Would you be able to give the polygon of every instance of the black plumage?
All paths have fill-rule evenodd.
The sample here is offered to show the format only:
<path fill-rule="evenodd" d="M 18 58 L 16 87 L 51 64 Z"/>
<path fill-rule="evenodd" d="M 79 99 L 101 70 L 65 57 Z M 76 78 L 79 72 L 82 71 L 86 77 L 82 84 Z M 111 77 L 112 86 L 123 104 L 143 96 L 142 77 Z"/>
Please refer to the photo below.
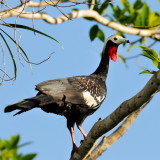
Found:
<path fill-rule="evenodd" d="M 29 98 L 8 106 L 5 108 L 5 112 L 10 112 L 14 110 L 20 110 L 16 115 L 30 110 L 36 107 L 40 108 L 44 111 L 49 113 L 53 113 L 65 116 L 67 120 L 67 126 L 71 134 L 72 139 L 73 143 L 73 148 L 72 152 L 76 151 L 77 147 L 74 138 L 74 124 L 76 123 L 78 128 L 82 133 L 85 139 L 86 135 L 81 126 L 86 117 L 90 115 L 96 111 L 104 100 L 106 96 L 107 89 L 106 88 L 106 80 L 108 72 L 109 64 L 109 58 L 116 61 L 117 57 L 117 49 L 118 45 L 125 42 L 129 42 L 128 40 L 117 35 L 112 35 L 114 36 L 109 37 L 106 42 L 102 54 L 102 58 L 99 66 L 94 73 L 88 76 L 81 76 L 66 78 L 52 80 L 46 81 L 36 85 L 36 90 L 38 90 L 38 94 L 34 97 Z"/>

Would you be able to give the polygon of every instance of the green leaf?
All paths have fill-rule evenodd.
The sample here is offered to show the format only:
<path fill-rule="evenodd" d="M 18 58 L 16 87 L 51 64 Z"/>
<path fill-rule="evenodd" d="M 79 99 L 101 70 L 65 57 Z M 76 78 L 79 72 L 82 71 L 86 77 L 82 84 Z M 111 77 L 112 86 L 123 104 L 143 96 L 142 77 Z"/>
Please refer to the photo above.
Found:
<path fill-rule="evenodd" d="M 136 43 L 137 42 L 135 42 L 131 44 L 128 48 L 126 52 L 127 55 L 131 49 Z"/>
<path fill-rule="evenodd" d="M 126 64 L 126 61 L 124 57 L 123 57 L 119 54 L 116 55 L 119 57 L 122 62 Z"/>
<path fill-rule="evenodd" d="M 98 25 L 94 25 L 90 30 L 89 35 L 90 33 L 90 40 L 92 41 L 96 38 L 98 30 Z"/>
<path fill-rule="evenodd" d="M 27 142 L 25 143 L 24 143 L 20 145 L 18 145 L 18 148 L 24 147 L 24 146 L 32 144 L 32 142 Z"/>
<path fill-rule="evenodd" d="M 146 4 L 148 3 L 144 3 L 142 9 L 141 13 L 138 13 L 138 15 L 135 21 L 134 22 L 135 25 L 140 26 L 148 26 L 149 25 L 149 21 L 150 9 L 148 5 Z"/>
<path fill-rule="evenodd" d="M 133 8 L 136 10 L 141 9 L 143 5 L 142 1 L 140 0 L 135 0 L 137 1 L 133 4 Z"/>
<path fill-rule="evenodd" d="M 152 12 L 149 14 L 149 26 L 155 26 L 159 24 L 160 24 L 160 13 Z M 153 27 L 152 29 L 154 29 Z"/>
<path fill-rule="evenodd" d="M 108 3 L 104 2 L 100 7 L 98 11 L 100 15 L 102 15 L 106 12 L 108 5 Z"/>
<path fill-rule="evenodd" d="M 149 17 L 150 9 L 148 5 L 146 4 L 148 3 L 144 3 L 141 15 L 141 20 L 142 24 L 140 25 L 145 26 L 146 26 L 150 23 L 148 23 L 149 21 Z"/>
<path fill-rule="evenodd" d="M 6 150 L 7 144 L 8 142 L 6 140 L 2 141 L 0 138 L 0 151 L 4 150 L 5 148 Z"/>
<path fill-rule="evenodd" d="M 159 59 L 157 52 L 156 54 L 155 50 L 142 46 L 138 46 L 141 48 L 144 55 L 150 57 L 150 59 L 155 60 L 157 59 L 158 61 L 158 57 Z"/>
<path fill-rule="evenodd" d="M 89 34 L 90 36 L 90 40 L 93 41 L 97 36 L 103 43 L 105 40 L 105 36 L 102 30 L 100 29 L 99 29 L 98 25 L 94 25 L 90 30 Z"/>
<path fill-rule="evenodd" d="M 9 143 L 10 142 L 9 150 L 10 149 L 17 148 L 18 143 L 20 139 L 19 135 L 15 135 L 17 136 L 11 136 Z"/>
<path fill-rule="evenodd" d="M 104 32 L 100 29 L 98 29 L 97 36 L 102 42 L 105 42 L 105 36 Z"/>
<path fill-rule="evenodd" d="M 160 69 L 160 61 L 156 60 L 152 60 L 153 64 L 159 69 Z"/>
<path fill-rule="evenodd" d="M 9 46 L 7 42 L 1 33 L 0 34 L 6 45 L 11 56 L 14 67 L 14 70 L 15 80 L 17 76 L 17 69 L 15 61 L 13 55 Z"/>
<path fill-rule="evenodd" d="M 159 69 L 160 69 L 160 58 L 156 52 L 155 51 L 155 50 L 145 47 L 141 46 L 139 47 L 141 48 L 143 52 L 143 56 L 144 56 L 152 60 L 153 64 Z"/>
<path fill-rule="evenodd" d="M 119 6 L 115 7 L 112 5 L 111 6 L 111 7 L 113 11 L 113 15 L 116 20 L 119 20 L 120 16 L 120 15 L 124 16 L 124 14 L 120 8 Z"/>
<path fill-rule="evenodd" d="M 129 15 L 127 20 L 125 21 L 129 24 L 133 24 L 135 21 L 139 13 L 136 11 L 133 12 L 129 14 L 131 15 Z"/>
<path fill-rule="evenodd" d="M 80 9 L 75 8 L 71 9 L 74 11 L 78 11 Z"/>
<path fill-rule="evenodd" d="M 47 34 L 44 33 L 40 31 L 30 27 L 24 25 L 16 24 L 5 24 L 7 23 L 3 24 L 5 23 L 0 23 L 0 25 L 1 25 L 12 28 L 12 27 L 17 28 L 19 28 L 29 30 L 37 33 L 47 37 L 55 41 L 61 45 L 63 47 L 61 43 L 59 41 L 52 37 Z"/>
<path fill-rule="evenodd" d="M 32 160 L 38 155 L 36 154 L 28 154 L 24 156 L 20 159 L 23 160 Z"/>
<path fill-rule="evenodd" d="M 124 38 L 125 38 L 125 34 L 124 36 L 123 32 L 118 31 L 117 34 L 118 35 L 123 37 Z"/>
<path fill-rule="evenodd" d="M 127 10 L 130 14 L 132 11 L 132 9 L 128 1 L 129 0 L 121 0 L 121 2 L 125 10 Z"/>
<path fill-rule="evenodd" d="M 156 72 L 157 71 L 153 71 L 145 70 L 139 73 L 140 74 L 145 74 L 143 73 L 151 74 L 155 74 Z"/>

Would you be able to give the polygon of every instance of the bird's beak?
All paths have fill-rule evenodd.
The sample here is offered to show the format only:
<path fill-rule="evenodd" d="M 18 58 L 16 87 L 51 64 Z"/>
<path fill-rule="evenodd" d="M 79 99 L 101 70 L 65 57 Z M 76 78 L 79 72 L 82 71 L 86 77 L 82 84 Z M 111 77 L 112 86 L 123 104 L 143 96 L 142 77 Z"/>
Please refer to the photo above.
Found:
<path fill-rule="evenodd" d="M 130 43 L 130 41 L 129 40 L 125 38 L 121 38 L 120 40 L 119 38 L 119 44 L 126 43 Z"/>
<path fill-rule="evenodd" d="M 125 39 L 126 44 L 127 43 L 129 43 L 131 42 L 127 39 Z"/>

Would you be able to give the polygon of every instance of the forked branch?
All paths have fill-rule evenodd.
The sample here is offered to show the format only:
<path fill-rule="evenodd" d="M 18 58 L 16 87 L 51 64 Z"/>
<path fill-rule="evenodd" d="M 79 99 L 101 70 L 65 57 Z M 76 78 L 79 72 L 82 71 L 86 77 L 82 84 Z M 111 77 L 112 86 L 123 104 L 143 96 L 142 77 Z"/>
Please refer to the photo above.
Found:
<path fill-rule="evenodd" d="M 98 145 L 92 152 L 90 156 L 87 156 L 89 157 L 85 160 L 95 160 L 105 151 L 120 138 L 121 138 L 130 127 L 136 119 L 139 114 L 146 105 L 146 104 L 144 105 L 137 110 L 130 114 L 126 119 L 120 126 L 121 127 L 117 127 L 119 128 L 115 130 L 112 134 L 107 137 L 104 136 L 100 143 Z"/>
<path fill-rule="evenodd" d="M 124 33 L 135 35 L 138 35 L 142 37 L 150 37 L 153 39 L 160 41 L 160 35 L 159 37 L 160 31 L 160 30 L 156 29 L 152 30 L 148 29 L 142 29 L 126 26 L 113 21 L 108 20 L 110 19 L 105 18 L 96 11 L 91 9 L 87 10 L 81 10 L 72 12 L 68 14 L 63 15 L 58 17 L 53 17 L 47 14 L 48 13 L 36 12 L 28 12 L 24 10 L 28 7 L 39 7 L 51 5 L 53 6 L 53 1 L 39 2 L 38 2 L 29 1 L 24 4 L 21 4 L 20 6 L 8 9 L 9 10 L 1 11 L 0 14 L 0 19 L 3 19 L 9 17 L 17 16 L 28 19 L 34 19 L 41 19 L 51 24 L 59 24 L 69 20 L 69 19 L 84 18 L 91 18 L 103 25 L 108 26 L 108 27 Z M 67 1 L 65 0 L 61 0 L 59 1 L 55 1 L 54 0 L 55 4 L 65 2 L 72 2 L 76 0 L 71 0 Z"/>
<path fill-rule="evenodd" d="M 84 160 L 92 149 L 100 137 L 112 129 L 117 125 L 125 118 L 130 114 L 135 111 L 141 107 L 143 108 L 153 97 L 156 93 L 160 91 L 160 70 L 156 73 L 155 73 L 142 90 L 133 97 L 131 99 L 127 100 L 120 105 L 116 110 L 103 120 L 101 120 L 95 123 L 95 124 L 92 128 L 88 134 L 86 138 L 80 147 L 79 146 L 78 152 L 74 153 L 74 154 L 71 158 L 71 160 Z"/>

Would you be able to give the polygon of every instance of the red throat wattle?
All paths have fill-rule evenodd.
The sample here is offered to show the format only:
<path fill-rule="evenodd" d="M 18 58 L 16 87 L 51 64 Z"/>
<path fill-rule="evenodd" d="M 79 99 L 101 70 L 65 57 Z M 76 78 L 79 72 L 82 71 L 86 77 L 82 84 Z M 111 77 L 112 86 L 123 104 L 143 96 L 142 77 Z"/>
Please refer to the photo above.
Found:
<path fill-rule="evenodd" d="M 109 47 L 108 51 L 109 53 L 109 58 L 115 62 L 117 61 L 117 46 L 113 46 Z"/>

